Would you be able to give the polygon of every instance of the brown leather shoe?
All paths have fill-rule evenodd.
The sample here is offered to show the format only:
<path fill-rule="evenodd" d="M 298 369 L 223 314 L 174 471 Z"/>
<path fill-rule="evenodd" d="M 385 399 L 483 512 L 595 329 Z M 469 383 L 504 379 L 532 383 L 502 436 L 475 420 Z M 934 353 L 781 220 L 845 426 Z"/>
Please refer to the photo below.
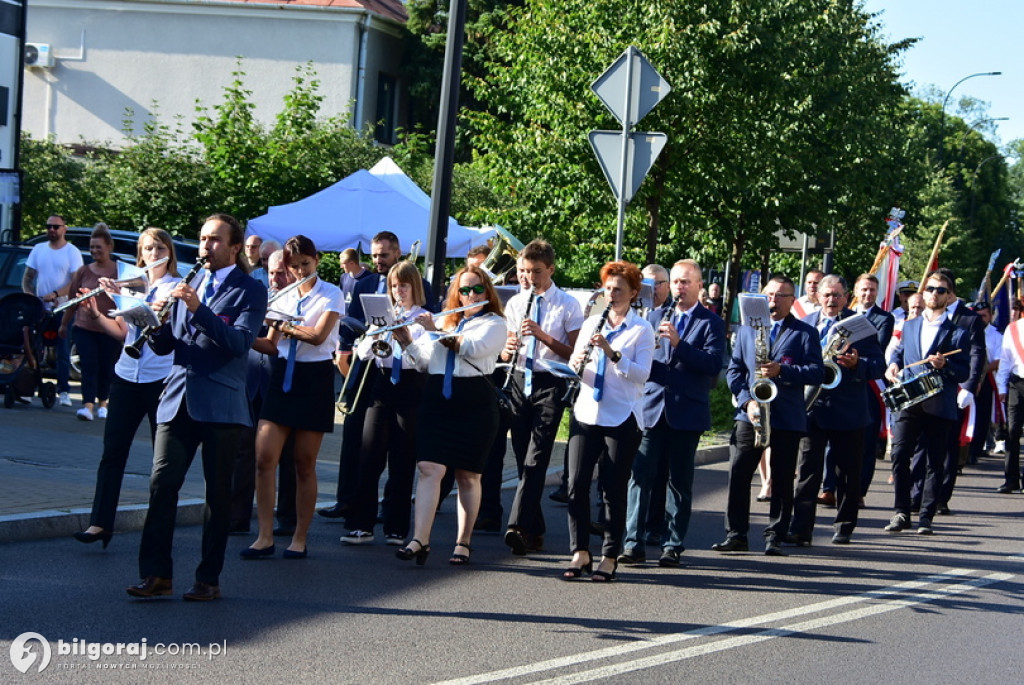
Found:
<path fill-rule="evenodd" d="M 818 503 L 827 506 L 832 507 L 836 506 L 836 498 L 833 492 L 823 492 L 818 496 L 817 501 Z"/>
<path fill-rule="evenodd" d="M 210 601 L 220 597 L 220 590 L 219 586 L 211 585 L 197 581 L 188 592 L 183 595 L 183 599 L 189 601 Z"/>
<path fill-rule="evenodd" d="M 158 596 L 164 596 L 172 594 L 173 590 L 171 579 L 152 576 L 148 576 L 142 580 L 139 584 L 127 587 L 126 592 L 131 596 L 141 598 L 150 598 Z"/>

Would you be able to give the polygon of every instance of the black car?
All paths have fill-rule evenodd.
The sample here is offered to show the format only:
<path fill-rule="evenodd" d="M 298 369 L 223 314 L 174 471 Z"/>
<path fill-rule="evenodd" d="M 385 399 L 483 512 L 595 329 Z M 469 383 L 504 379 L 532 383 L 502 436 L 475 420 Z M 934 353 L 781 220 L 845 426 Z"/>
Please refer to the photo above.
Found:
<path fill-rule="evenodd" d="M 139 232 L 111 229 L 110 233 L 114 241 L 113 253 L 119 260 L 134 264 L 136 259 Z M 173 241 L 180 271 L 184 273 L 195 263 L 198 257 L 199 246 L 197 241 L 174 237 Z M 89 243 L 93 229 L 88 227 L 78 227 L 68 226 L 65 233 L 65 238 L 81 250 L 86 261 L 90 261 L 89 254 Z M 23 244 L 31 246 L 46 241 L 46 234 L 40 234 L 23 241 Z"/>
<path fill-rule="evenodd" d="M 0 245 L 0 299 L 10 293 L 22 291 L 21 284 L 27 261 L 30 251 L 29 247 L 18 245 Z"/>

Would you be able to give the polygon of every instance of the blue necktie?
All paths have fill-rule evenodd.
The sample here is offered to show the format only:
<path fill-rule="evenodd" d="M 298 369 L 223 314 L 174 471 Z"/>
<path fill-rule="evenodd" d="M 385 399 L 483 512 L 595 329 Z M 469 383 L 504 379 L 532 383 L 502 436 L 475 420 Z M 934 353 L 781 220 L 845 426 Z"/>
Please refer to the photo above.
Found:
<path fill-rule="evenodd" d="M 292 337 L 289 342 L 289 348 L 282 388 L 283 392 L 290 392 L 292 385 L 296 358 L 297 346 L 298 342 L 296 338 Z M 303 298 L 298 301 L 296 308 L 296 316 L 301 315 L 302 303 L 305 298 Z"/>
<path fill-rule="evenodd" d="M 159 286 L 153 286 L 148 293 L 144 301 L 148 304 L 152 303 L 155 299 L 156 294 Z"/>
<path fill-rule="evenodd" d="M 770 348 L 773 348 L 781 327 L 781 322 L 775 322 L 772 327 L 770 333 L 769 338 Z"/>
<path fill-rule="evenodd" d="M 676 326 L 678 334 L 681 340 L 684 337 L 686 328 L 688 321 L 688 313 L 682 313 L 678 321 Z"/>
<path fill-rule="evenodd" d="M 389 341 L 391 342 L 393 349 L 392 364 L 390 378 L 390 382 L 394 385 L 399 384 L 402 368 L 402 360 L 403 354 L 402 349 L 399 344 L 391 339 L 391 334 L 388 334 Z"/>
<path fill-rule="evenodd" d="M 215 292 L 214 281 L 214 276 L 211 271 L 207 280 L 204 292 L 201 298 L 201 304 L 208 304 L 213 297 Z"/>
<path fill-rule="evenodd" d="M 822 348 L 825 348 L 826 344 L 828 338 L 829 332 L 834 322 L 835 321 L 831 319 L 827 319 L 825 324 L 820 333 L 820 343 Z"/>
<path fill-rule="evenodd" d="M 442 394 L 445 399 L 451 399 L 452 395 L 452 379 L 454 374 L 455 358 L 456 354 L 454 350 L 449 347 L 447 354 L 444 379 L 443 381 Z M 463 330 L 465 323 L 470 319 L 464 318 L 459 323 L 454 334 L 459 334 Z"/>
<path fill-rule="evenodd" d="M 377 294 L 385 294 L 386 292 L 387 279 L 386 275 L 381 275 L 378 282 L 377 289 Z"/>
<path fill-rule="evenodd" d="M 597 361 L 597 374 L 596 372 L 593 394 L 593 399 L 599 402 L 603 395 L 604 380 L 607 363 L 607 355 L 600 349 Z M 625 329 L 625 321 L 619 327 L 605 336 L 606 340 L 610 344 L 613 339 Z"/>
<path fill-rule="evenodd" d="M 530 336 L 527 342 L 527 347 L 524 372 L 524 392 L 527 397 L 530 397 L 532 393 L 533 377 L 533 367 L 537 344 L 537 340 L 535 336 Z M 543 297 L 538 295 L 535 300 L 533 316 L 533 320 L 540 323 L 541 319 L 541 305 Z"/>

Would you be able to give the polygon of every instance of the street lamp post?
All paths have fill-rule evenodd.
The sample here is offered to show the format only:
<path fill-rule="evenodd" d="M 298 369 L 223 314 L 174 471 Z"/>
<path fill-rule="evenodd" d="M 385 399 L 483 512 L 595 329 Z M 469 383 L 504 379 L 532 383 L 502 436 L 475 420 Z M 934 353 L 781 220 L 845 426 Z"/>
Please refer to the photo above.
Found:
<path fill-rule="evenodd" d="M 992 71 L 990 72 L 982 72 L 971 74 L 962 78 L 958 81 L 947 91 L 943 100 L 940 118 L 939 162 L 940 169 L 942 168 L 944 148 L 945 108 L 949 98 L 955 89 L 962 83 L 972 78 L 983 76 L 998 76 L 1003 73 L 1000 71 Z"/>

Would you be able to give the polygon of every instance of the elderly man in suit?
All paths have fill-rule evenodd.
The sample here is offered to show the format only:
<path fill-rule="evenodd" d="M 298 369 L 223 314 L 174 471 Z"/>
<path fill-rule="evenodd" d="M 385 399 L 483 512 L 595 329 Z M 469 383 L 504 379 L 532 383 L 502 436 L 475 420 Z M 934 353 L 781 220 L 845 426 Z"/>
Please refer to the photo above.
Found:
<path fill-rule="evenodd" d="M 916 444 L 923 440 L 927 467 L 920 511 L 918 534 L 932 534 L 932 520 L 939 504 L 947 437 L 957 418 L 957 397 L 959 384 L 967 380 L 970 370 L 969 354 L 949 354 L 968 349 L 971 343 L 971 331 L 954 323 L 946 311 L 947 295 L 953 291 L 953 284 L 948 275 L 934 270 L 927 277 L 923 294 L 925 308 L 922 316 L 906 321 L 899 344 L 890 357 L 886 377 L 890 382 L 899 383 L 902 369 L 926 361 L 942 380 L 941 392 L 896 414 L 893 427 L 892 464 L 895 491 L 894 514 L 885 530 L 895 533 L 911 528 L 911 480 L 910 464 Z"/>
<path fill-rule="evenodd" d="M 702 433 L 712 427 L 709 396 L 724 361 L 725 330 L 723 321 L 698 302 L 703 284 L 700 265 L 695 261 L 687 259 L 675 262 L 669 276 L 672 297 L 663 308 L 653 310 L 647 317 L 659 336 L 650 378 L 644 388 L 645 433 L 633 464 L 628 494 L 627 524 L 623 554 L 619 558 L 620 563 L 633 564 L 645 561 L 645 525 L 660 466 L 667 463 L 669 482 L 666 503 L 667 530 L 663 537 L 659 565 L 665 567 L 678 566 L 690 520 L 696 449 Z"/>
<path fill-rule="evenodd" d="M 875 335 L 869 335 L 827 360 L 837 364 L 841 378 L 837 387 L 822 390 L 808 411 L 807 435 L 801 440 L 794 500 L 794 512 L 786 542 L 802 546 L 810 546 L 816 516 L 817 494 L 824 468 L 826 447 L 830 449 L 836 482 L 837 509 L 832 543 L 847 544 L 857 523 L 860 494 L 861 461 L 863 454 L 864 428 L 869 421 L 867 383 L 882 376 L 885 364 L 882 350 Z M 846 307 L 848 296 L 845 281 L 838 275 L 827 275 L 820 282 L 818 293 L 821 309 L 805 318 L 805 322 L 816 329 L 823 351 L 827 348 L 835 335 L 837 324 L 856 313 Z"/>
<path fill-rule="evenodd" d="M 711 547 L 718 552 L 748 551 L 748 541 L 751 481 L 764 448 L 755 446 L 755 424 L 758 420 L 759 408 L 751 393 L 751 387 L 759 376 L 770 380 L 777 386 L 777 397 L 770 404 L 770 461 L 773 483 L 787 485 L 772 488 L 768 527 L 764 530 L 766 556 L 782 556 L 781 542 L 789 527 L 793 504 L 793 488 L 788 485 L 793 481 L 799 441 L 806 429 L 804 385 L 821 385 L 824 373 L 817 331 L 791 314 L 795 293 L 793 282 L 785 276 L 774 276 L 762 291 L 769 299 L 770 319 L 766 333 L 770 360 L 759 363 L 755 353 L 756 330 L 748 325 L 739 328 L 727 374 L 730 389 L 736 398 L 738 408 L 730 449 L 729 493 L 726 514 L 726 540 Z"/>
<path fill-rule="evenodd" d="M 206 504 L 202 540 L 202 556 L 192 589 L 184 594 L 185 600 L 208 601 L 220 596 L 219 580 L 229 529 L 232 461 L 238 449 L 242 428 L 252 424 L 246 391 L 247 356 L 266 314 L 266 288 L 246 274 L 242 228 L 236 219 L 224 213 L 209 217 L 200 231 L 200 257 L 206 259 L 206 273 L 193 284 L 182 281 L 172 292 L 170 321 L 158 330 L 151 341 L 156 354 L 174 354 L 174 363 L 158 408 L 150 500 L 138 556 L 141 582 L 126 589 L 130 596 L 145 598 L 171 594 L 173 572 L 172 545 L 179 490 L 200 444 L 206 488 Z"/>

